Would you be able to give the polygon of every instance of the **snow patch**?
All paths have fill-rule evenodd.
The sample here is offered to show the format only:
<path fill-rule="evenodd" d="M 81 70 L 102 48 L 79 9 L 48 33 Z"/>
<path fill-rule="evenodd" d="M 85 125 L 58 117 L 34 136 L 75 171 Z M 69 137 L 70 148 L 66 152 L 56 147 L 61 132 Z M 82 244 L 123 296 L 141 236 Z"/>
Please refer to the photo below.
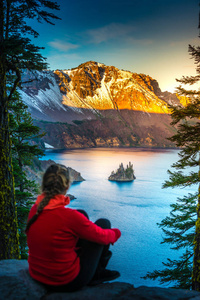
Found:
<path fill-rule="evenodd" d="M 57 84 L 53 73 L 38 72 L 37 76 L 38 80 L 46 78 L 50 81 L 48 89 L 40 89 L 38 90 L 38 94 L 34 95 L 29 95 L 23 90 L 19 91 L 21 95 L 23 100 L 27 105 L 28 107 L 37 109 L 41 112 L 43 112 L 44 107 L 47 107 L 53 110 L 56 109 L 67 111 L 67 107 L 62 104 L 62 98 L 63 96 L 60 91 L 58 84 Z"/>
<path fill-rule="evenodd" d="M 44 143 L 46 149 L 52 149 L 55 148 L 51 145 L 47 143 Z"/>

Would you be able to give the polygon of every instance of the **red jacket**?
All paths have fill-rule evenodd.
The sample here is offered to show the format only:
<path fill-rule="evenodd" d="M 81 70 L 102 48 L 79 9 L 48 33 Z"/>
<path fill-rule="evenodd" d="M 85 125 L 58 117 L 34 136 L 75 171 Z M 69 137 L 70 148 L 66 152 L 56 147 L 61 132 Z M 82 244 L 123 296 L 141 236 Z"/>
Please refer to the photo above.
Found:
<path fill-rule="evenodd" d="M 27 238 L 29 250 L 29 259 L 28 257 L 30 275 L 35 279 L 43 283 L 51 285 L 60 285 L 69 283 L 77 276 L 80 270 L 80 262 L 75 250 L 78 238 L 81 238 L 101 244 L 115 243 L 122 233 L 117 229 L 103 229 L 91 222 L 82 214 L 75 210 L 63 206 L 53 209 L 45 210 L 39 215 L 37 220 L 31 225 L 27 233 Z M 30 211 L 29 215 L 29 219 L 36 213 L 37 205 L 35 204 Z"/>

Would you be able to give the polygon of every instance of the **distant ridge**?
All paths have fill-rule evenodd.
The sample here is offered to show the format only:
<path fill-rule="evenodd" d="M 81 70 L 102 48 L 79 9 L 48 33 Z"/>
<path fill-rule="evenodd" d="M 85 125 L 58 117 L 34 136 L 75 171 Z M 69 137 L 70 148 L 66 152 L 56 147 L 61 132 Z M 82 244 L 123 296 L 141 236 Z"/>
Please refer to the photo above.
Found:
<path fill-rule="evenodd" d="M 90 61 L 80 65 L 76 68 L 69 70 L 61 70 L 37 72 L 37 80 L 24 84 L 21 93 L 23 100 L 27 104 L 32 116 L 37 124 L 48 133 L 44 138 L 44 142 L 59 148 L 107 147 L 173 147 L 174 145 L 166 139 L 174 130 L 170 125 L 171 118 L 167 104 L 178 104 L 179 101 L 175 94 L 167 92 L 162 92 L 157 81 L 148 75 L 121 70 L 113 66 L 107 66 L 101 63 Z M 23 76 L 24 81 L 34 78 L 32 74 L 25 72 Z M 50 124 L 58 122 L 63 124 L 54 126 Z"/>

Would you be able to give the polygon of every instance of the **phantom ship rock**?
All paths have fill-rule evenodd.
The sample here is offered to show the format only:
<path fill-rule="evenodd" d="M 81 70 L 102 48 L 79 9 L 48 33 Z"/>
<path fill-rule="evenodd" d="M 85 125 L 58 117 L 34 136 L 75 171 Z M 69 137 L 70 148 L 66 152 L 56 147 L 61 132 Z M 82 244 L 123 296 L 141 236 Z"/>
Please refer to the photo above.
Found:
<path fill-rule="evenodd" d="M 112 171 L 111 175 L 109 176 L 108 180 L 112 181 L 125 182 L 132 181 L 136 178 L 134 174 L 133 166 L 130 161 L 129 164 L 126 169 L 124 167 L 122 162 L 116 172 Z"/>

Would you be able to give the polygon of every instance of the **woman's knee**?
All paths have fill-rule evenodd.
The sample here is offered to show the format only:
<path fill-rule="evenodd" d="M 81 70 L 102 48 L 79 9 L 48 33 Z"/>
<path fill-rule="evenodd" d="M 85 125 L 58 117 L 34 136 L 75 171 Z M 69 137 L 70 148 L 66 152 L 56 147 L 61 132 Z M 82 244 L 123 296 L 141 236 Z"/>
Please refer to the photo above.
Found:
<path fill-rule="evenodd" d="M 104 229 L 110 229 L 111 228 L 111 224 L 109 220 L 105 218 L 102 218 L 98 219 L 95 223 L 95 224 Z"/>
<path fill-rule="evenodd" d="M 85 210 L 79 209 L 76 210 L 81 213 L 89 219 L 89 217 Z"/>

